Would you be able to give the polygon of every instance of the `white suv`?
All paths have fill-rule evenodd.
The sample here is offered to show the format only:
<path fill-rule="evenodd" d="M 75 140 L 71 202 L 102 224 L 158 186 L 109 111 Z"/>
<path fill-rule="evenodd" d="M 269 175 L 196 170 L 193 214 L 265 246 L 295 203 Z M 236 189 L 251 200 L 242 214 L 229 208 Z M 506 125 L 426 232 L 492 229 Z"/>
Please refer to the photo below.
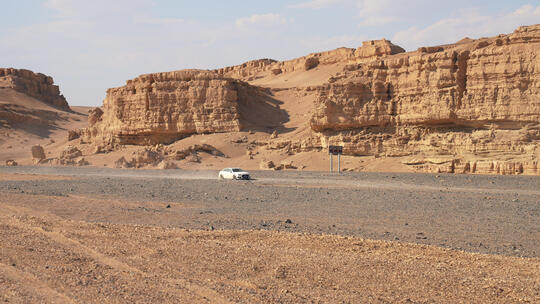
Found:
<path fill-rule="evenodd" d="M 250 176 L 249 172 L 247 172 L 239 168 L 227 168 L 222 170 L 221 170 L 218 175 L 219 179 L 226 179 L 245 180 L 249 180 Z"/>

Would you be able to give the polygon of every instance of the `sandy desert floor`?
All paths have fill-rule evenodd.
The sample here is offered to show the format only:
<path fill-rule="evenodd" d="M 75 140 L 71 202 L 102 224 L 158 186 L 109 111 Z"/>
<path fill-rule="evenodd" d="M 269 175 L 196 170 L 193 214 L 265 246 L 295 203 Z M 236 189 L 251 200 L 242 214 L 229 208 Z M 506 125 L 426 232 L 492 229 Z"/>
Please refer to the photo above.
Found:
<path fill-rule="evenodd" d="M 2 241 L 0 253 L 0 300 L 9 303 L 124 303 L 131 302 L 256 303 L 266 302 L 289 303 L 537 303 L 540 299 L 540 211 L 538 179 L 533 177 L 434 175 L 424 174 L 354 174 L 334 175 L 310 172 L 254 172 L 255 180 L 247 182 L 217 181 L 214 172 L 98 169 L 35 167 L 0 167 L 0 233 Z"/>

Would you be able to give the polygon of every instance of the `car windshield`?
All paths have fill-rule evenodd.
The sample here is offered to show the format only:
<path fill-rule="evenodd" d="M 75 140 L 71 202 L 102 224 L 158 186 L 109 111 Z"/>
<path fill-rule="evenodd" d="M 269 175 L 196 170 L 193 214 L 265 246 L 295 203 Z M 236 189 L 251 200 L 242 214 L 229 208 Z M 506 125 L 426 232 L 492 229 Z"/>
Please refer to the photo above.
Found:
<path fill-rule="evenodd" d="M 231 170 L 234 172 L 242 172 L 242 170 L 238 168 L 235 168 Z"/>

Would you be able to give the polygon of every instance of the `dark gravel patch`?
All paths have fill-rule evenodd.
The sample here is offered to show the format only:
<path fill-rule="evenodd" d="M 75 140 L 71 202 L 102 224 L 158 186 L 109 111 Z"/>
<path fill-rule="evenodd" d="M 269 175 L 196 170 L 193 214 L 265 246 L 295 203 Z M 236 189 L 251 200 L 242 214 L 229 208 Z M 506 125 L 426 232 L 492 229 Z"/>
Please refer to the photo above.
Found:
<path fill-rule="evenodd" d="M 154 214 L 163 211 L 163 221 L 136 219 L 138 224 L 163 225 L 194 229 L 256 229 L 359 236 L 366 238 L 428 244 L 474 252 L 530 257 L 540 257 L 540 178 L 523 176 L 488 176 L 429 174 L 351 173 L 339 175 L 317 172 L 273 172 L 269 171 L 251 172 L 256 181 L 217 181 L 217 171 L 151 170 L 127 170 L 94 168 L 0 167 L 0 172 L 72 175 L 79 176 L 72 180 L 0 181 L 0 192 L 8 192 L 54 196 L 80 195 L 84 196 L 146 202 L 163 202 L 163 210 L 152 209 Z M 191 208 L 175 208 L 174 203 L 189 203 Z M 130 212 L 151 212 L 141 207 Z"/>

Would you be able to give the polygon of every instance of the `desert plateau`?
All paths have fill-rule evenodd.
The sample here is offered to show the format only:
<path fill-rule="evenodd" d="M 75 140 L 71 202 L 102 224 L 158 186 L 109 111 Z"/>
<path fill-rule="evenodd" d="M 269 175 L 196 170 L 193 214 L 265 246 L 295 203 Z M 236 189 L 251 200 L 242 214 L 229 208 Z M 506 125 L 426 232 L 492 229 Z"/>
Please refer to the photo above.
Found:
<path fill-rule="evenodd" d="M 0 302 L 7 303 L 540 303 L 540 24 L 518 26 L 513 32 L 478 39 L 464 38 L 454 43 L 421 47 L 410 52 L 386 39 L 364 41 L 358 48 L 343 47 L 287 60 L 255 59 L 236 66 L 151 72 L 125 81 L 125 85 L 107 89 L 101 107 L 72 105 L 52 76 L 22 68 L 0 67 Z M 250 171 L 250 180 L 218 180 L 219 169 L 237 167 Z M 328 148 L 332 146 L 342 147 L 339 168 Z M 257 18 L 237 21 L 236 26 L 251 22 Z"/>

